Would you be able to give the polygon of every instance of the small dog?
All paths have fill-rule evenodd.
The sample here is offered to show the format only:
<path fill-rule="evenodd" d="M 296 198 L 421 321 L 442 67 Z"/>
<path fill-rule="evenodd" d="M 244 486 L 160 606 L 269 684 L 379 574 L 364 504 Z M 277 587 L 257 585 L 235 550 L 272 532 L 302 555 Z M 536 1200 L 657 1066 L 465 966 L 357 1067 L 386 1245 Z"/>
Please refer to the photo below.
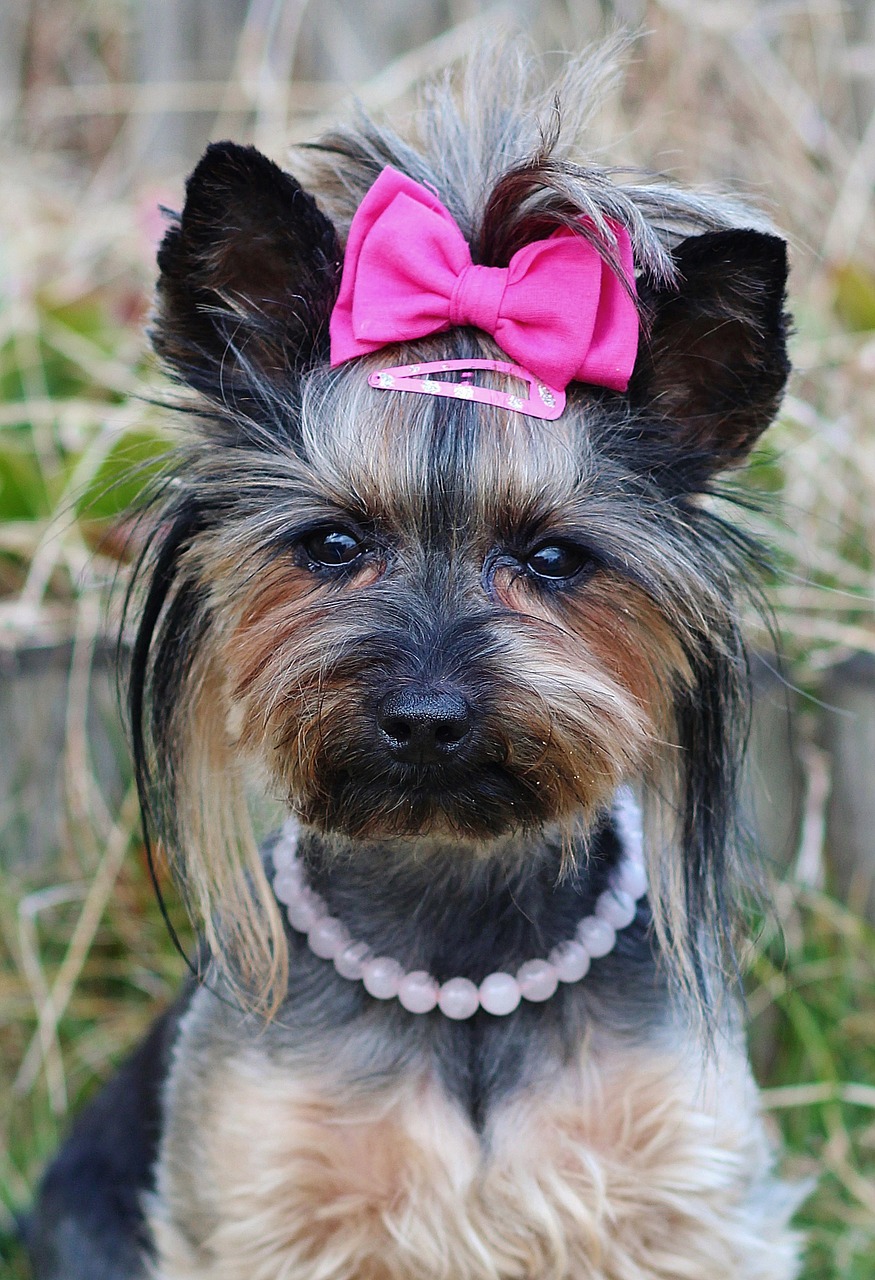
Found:
<path fill-rule="evenodd" d="M 160 495 L 160 519 L 137 571 L 139 624 L 129 675 L 133 742 L 147 830 L 165 849 L 203 934 L 204 970 L 82 1117 L 43 1183 L 30 1240 L 38 1276 L 82 1280 L 785 1280 L 798 1274 L 798 1240 L 787 1224 L 798 1196 L 774 1178 L 731 982 L 732 932 L 744 867 L 735 800 L 747 688 L 736 604 L 758 552 L 713 502 L 714 476 L 741 463 L 776 412 L 787 377 L 786 244 L 733 207 L 576 160 L 590 70 L 578 63 L 565 76 L 562 123 L 541 127 L 514 66 L 476 62 L 463 89 L 435 88 L 416 146 L 365 120 L 301 153 L 307 189 L 252 148 L 218 142 L 201 158 L 161 248 L 154 344 L 171 371 L 200 396 L 193 431 Z M 259 851 L 245 795 L 254 776 L 293 816 Z"/>

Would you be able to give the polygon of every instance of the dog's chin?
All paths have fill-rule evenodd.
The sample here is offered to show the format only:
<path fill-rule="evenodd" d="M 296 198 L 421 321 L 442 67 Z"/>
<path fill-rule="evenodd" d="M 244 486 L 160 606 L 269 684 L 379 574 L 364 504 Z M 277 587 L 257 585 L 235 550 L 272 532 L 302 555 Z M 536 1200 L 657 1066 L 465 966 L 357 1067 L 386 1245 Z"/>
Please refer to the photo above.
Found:
<path fill-rule="evenodd" d="M 437 841 L 442 843 L 491 844 L 528 830 L 541 829 L 555 819 L 538 788 L 525 783 L 500 766 L 450 773 L 441 769 L 410 769 L 392 779 L 363 783 L 361 777 L 339 770 L 325 779 L 318 790 L 296 797 L 294 806 L 308 825 L 324 833 L 361 841 Z"/>

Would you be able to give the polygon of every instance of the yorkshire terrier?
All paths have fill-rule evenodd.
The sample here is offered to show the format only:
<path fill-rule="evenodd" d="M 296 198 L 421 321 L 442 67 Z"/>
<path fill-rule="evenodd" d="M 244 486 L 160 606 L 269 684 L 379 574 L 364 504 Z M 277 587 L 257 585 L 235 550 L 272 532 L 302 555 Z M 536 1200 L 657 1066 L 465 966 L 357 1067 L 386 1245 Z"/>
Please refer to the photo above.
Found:
<path fill-rule="evenodd" d="M 199 161 L 161 247 L 153 343 L 171 372 L 198 395 L 189 437 L 165 483 L 132 591 L 139 617 L 128 682 L 133 745 L 148 838 L 164 851 L 203 935 L 200 974 L 81 1118 L 45 1178 L 30 1228 L 39 1280 L 790 1280 L 798 1271 L 798 1239 L 787 1223 L 798 1195 L 777 1179 L 746 1058 L 733 971 L 734 922 L 747 869 L 736 800 L 748 681 L 736 601 L 752 580 L 759 553 L 718 500 L 715 477 L 741 463 L 776 413 L 787 377 L 786 244 L 738 207 L 579 160 L 587 66 L 571 67 L 557 107 L 527 100 L 516 72 L 475 65 L 465 87 L 437 86 L 411 143 L 365 119 L 300 152 L 301 184 L 253 148 L 218 142 Z M 247 800 L 253 780 L 285 805 L 287 823 L 259 850 Z"/>

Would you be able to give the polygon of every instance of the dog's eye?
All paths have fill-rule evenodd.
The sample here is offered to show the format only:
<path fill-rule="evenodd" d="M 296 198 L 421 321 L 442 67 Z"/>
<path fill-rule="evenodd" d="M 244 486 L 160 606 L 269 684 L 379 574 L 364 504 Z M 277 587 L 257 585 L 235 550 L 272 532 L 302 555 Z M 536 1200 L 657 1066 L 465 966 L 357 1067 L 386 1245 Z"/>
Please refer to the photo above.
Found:
<path fill-rule="evenodd" d="M 313 532 L 303 540 L 302 545 L 311 562 L 319 566 L 334 567 L 350 564 L 366 551 L 366 544 L 351 531 L 343 529 L 323 529 Z"/>
<path fill-rule="evenodd" d="M 589 559 L 587 552 L 582 548 L 570 542 L 543 543 L 529 553 L 525 561 L 526 567 L 536 576 L 544 579 L 557 580 L 572 578 L 582 569 Z"/>

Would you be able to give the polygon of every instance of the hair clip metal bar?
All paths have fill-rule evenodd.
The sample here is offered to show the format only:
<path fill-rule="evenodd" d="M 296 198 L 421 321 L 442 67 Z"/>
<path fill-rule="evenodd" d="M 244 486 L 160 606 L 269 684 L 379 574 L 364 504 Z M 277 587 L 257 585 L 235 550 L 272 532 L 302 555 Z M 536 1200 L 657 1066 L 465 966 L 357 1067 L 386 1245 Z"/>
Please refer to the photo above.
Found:
<path fill-rule="evenodd" d="M 470 359 L 420 363 L 386 368 L 373 372 L 368 379 L 369 385 L 375 388 L 439 396 L 488 404 L 540 419 L 555 420 L 563 413 L 566 402 L 565 392 L 540 381 L 531 373 L 520 366 L 510 362 L 482 359 Z M 529 384 L 526 398 L 518 394 L 482 387 L 473 381 L 473 374 L 479 370 L 498 372 Z M 461 373 L 461 380 L 442 380 L 429 375 L 452 372 Z"/>

